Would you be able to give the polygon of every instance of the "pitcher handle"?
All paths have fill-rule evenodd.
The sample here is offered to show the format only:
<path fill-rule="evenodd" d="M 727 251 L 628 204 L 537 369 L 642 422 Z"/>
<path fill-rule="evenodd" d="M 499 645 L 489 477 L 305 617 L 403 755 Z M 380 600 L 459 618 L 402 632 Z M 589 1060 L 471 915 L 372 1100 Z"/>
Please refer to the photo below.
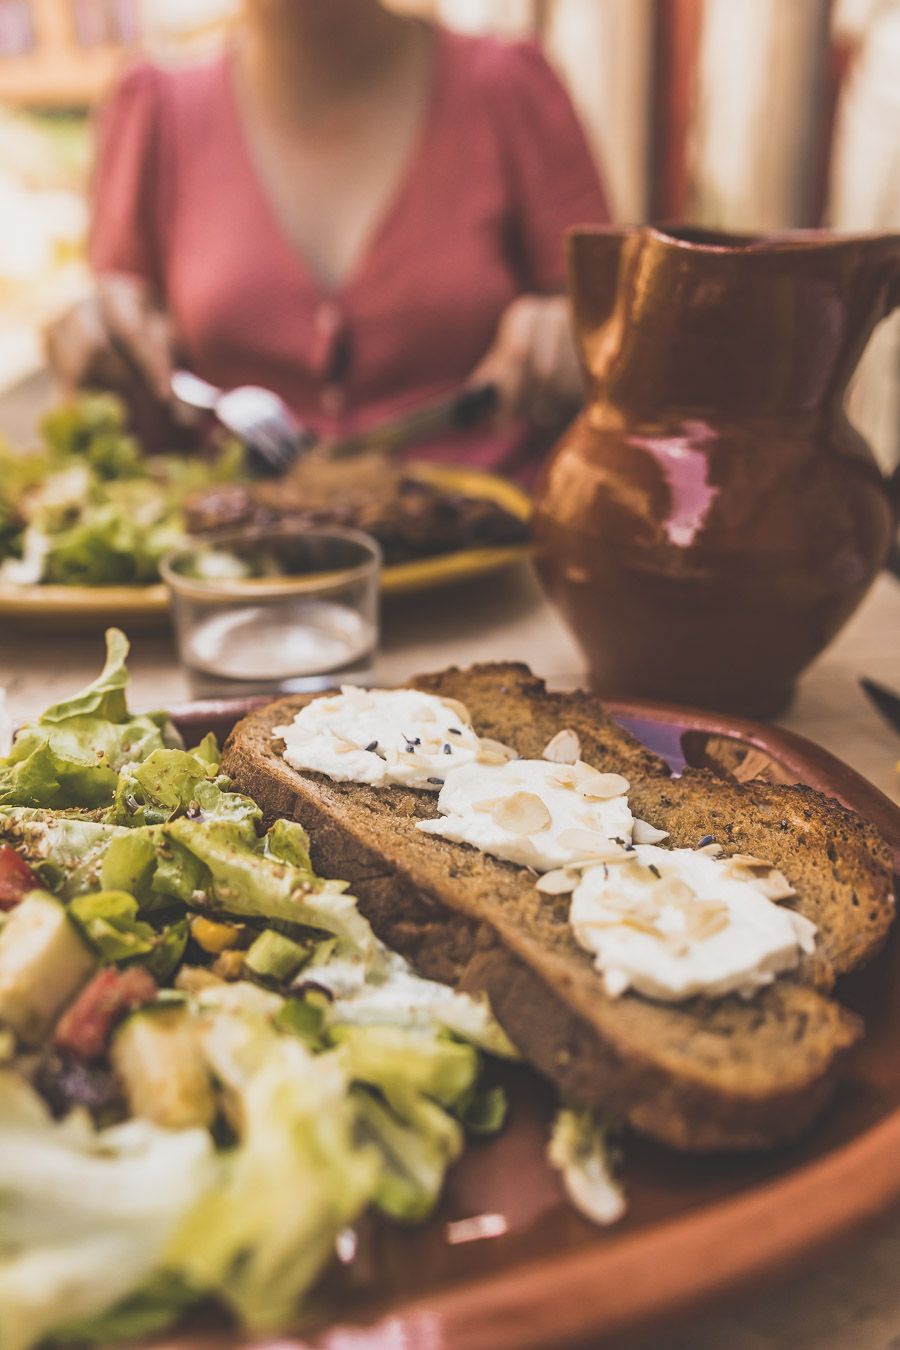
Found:
<path fill-rule="evenodd" d="M 900 464 L 898 464 L 891 475 L 886 475 L 885 479 L 890 501 L 893 507 L 897 527 L 900 527 Z"/>
<path fill-rule="evenodd" d="M 885 303 L 882 317 L 885 319 L 900 308 L 900 254 L 895 247 L 890 281 L 885 289 Z M 885 482 L 890 502 L 893 507 L 896 527 L 900 528 L 900 462 L 893 472 L 885 475 Z"/>

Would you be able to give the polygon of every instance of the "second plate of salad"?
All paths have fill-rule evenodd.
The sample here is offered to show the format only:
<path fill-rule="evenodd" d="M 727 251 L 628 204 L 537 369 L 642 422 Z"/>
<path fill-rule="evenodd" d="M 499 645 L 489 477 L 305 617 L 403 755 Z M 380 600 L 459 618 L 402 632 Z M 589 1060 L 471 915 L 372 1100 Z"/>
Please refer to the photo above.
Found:
<path fill-rule="evenodd" d="M 24 454 L 0 444 L 0 615 L 21 624 L 54 622 L 57 627 L 126 623 L 133 629 L 163 625 L 168 614 L 168 596 L 158 574 L 159 559 L 188 533 L 270 518 L 276 498 L 297 516 L 289 484 L 252 484 L 245 474 L 242 447 L 231 441 L 199 456 L 145 455 L 127 429 L 123 407 L 113 396 L 97 394 L 53 410 L 42 420 L 40 448 Z M 453 465 L 413 464 L 395 470 L 390 489 L 373 514 L 369 481 L 387 481 L 381 465 L 359 466 L 364 519 L 349 518 L 344 485 L 338 484 L 334 521 L 359 526 L 378 537 L 387 556 L 381 583 L 385 594 L 410 593 L 490 573 L 526 558 L 530 499 L 517 485 L 488 473 Z M 313 518 L 323 524 L 332 508 L 319 501 Z M 308 495 L 302 482 L 294 495 L 298 503 Z"/>

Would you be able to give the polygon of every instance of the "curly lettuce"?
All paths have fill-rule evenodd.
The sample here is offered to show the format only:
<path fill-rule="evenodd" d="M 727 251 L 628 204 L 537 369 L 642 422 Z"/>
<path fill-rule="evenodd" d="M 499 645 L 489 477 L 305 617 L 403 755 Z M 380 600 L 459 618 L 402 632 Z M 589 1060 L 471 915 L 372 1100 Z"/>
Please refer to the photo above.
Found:
<path fill-rule="evenodd" d="M 237 442 L 222 445 L 214 457 L 146 456 L 127 429 L 124 405 L 113 394 L 86 394 L 51 411 L 41 422 L 41 447 L 22 455 L 0 444 L 0 581 L 14 584 L 105 585 L 144 585 L 157 581 L 159 559 L 183 538 L 185 531 L 184 504 L 188 493 L 209 483 L 233 481 L 244 473 L 243 450 Z"/>
<path fill-rule="evenodd" d="M 143 965 L 161 985 L 176 983 L 109 1031 L 109 1059 L 136 1119 L 99 1131 L 78 1113 L 54 1122 L 24 1081 L 0 1076 L 0 1346 L 25 1350 L 43 1340 L 101 1344 L 163 1330 L 199 1299 L 215 1298 L 251 1329 L 275 1329 L 300 1314 L 342 1231 L 370 1207 L 402 1223 L 419 1221 L 431 1212 L 468 1133 L 491 1133 L 503 1124 L 507 1104 L 502 1088 L 481 1086 L 482 1051 L 516 1055 L 486 1005 L 419 976 L 377 939 L 343 883 L 316 877 L 303 825 L 282 819 L 265 832 L 261 810 L 222 776 L 214 737 L 185 750 L 162 715 L 131 714 L 126 702 L 126 638 L 110 629 L 104 670 L 84 691 L 55 705 L 19 733 L 0 769 L 0 842 L 13 844 L 80 928 L 102 965 Z M 157 1089 L 179 1079 L 178 1046 L 203 1086 L 209 1114 L 166 1119 Z M 227 942 L 209 946 L 211 929 Z M 164 1034 L 177 1019 L 178 1037 Z"/>
<path fill-rule="evenodd" d="M 147 1284 L 164 1266 L 166 1247 L 200 1195 L 215 1183 L 219 1166 L 209 1134 L 203 1129 L 168 1131 L 140 1119 L 97 1131 L 85 1115 L 74 1114 L 61 1123 L 53 1120 L 40 1098 L 23 1080 L 5 1072 L 0 1077 L 0 1344 L 7 1350 L 25 1350 L 59 1328 L 103 1314 Z"/>
<path fill-rule="evenodd" d="M 107 631 L 107 657 L 102 673 L 82 692 L 47 709 L 35 722 L 27 725 L 16 735 L 8 757 L 0 763 L 0 806 L 67 808 L 71 807 L 92 808 L 113 803 L 120 769 L 127 763 L 144 760 L 152 751 L 177 743 L 178 738 L 166 714 L 129 714 L 126 701 L 128 639 L 118 628 Z"/>

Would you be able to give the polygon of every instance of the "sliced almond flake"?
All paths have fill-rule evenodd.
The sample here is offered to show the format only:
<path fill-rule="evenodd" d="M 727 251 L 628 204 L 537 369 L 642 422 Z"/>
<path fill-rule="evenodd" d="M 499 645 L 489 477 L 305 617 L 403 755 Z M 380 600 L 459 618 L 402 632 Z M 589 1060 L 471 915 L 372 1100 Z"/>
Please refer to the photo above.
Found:
<path fill-rule="evenodd" d="M 563 830 L 557 837 L 558 844 L 565 849 L 573 849 L 579 856 L 584 855 L 598 861 L 606 862 L 625 861 L 629 856 L 625 849 L 598 831 L 594 831 L 572 827 Z"/>
<path fill-rule="evenodd" d="M 630 786 L 629 781 L 622 775 L 615 773 L 603 773 L 593 770 L 588 773 L 580 774 L 577 781 L 577 789 L 582 796 L 589 800 L 607 800 L 627 793 Z"/>
<path fill-rule="evenodd" d="M 613 928 L 634 923 L 650 928 L 661 935 L 662 931 L 657 921 L 659 916 L 655 910 L 637 906 L 631 907 L 623 907 L 608 905 L 591 918 L 583 921 L 585 925 L 604 929 Z"/>
<path fill-rule="evenodd" d="M 767 875 L 753 877 L 749 884 L 773 903 L 788 899 L 796 895 L 796 891 L 782 872 L 773 867 Z"/>
<path fill-rule="evenodd" d="M 602 971 L 605 991 L 610 998 L 617 998 L 626 991 L 630 983 L 630 978 L 624 971 L 616 969 L 603 970 L 602 961 L 598 958 L 595 964 Z"/>
<path fill-rule="evenodd" d="M 654 903 L 661 906 L 673 904 L 679 906 L 687 904 L 695 899 L 695 893 L 688 883 L 676 876 L 665 876 L 654 883 L 650 891 L 650 897 Z"/>
<path fill-rule="evenodd" d="M 530 834 L 544 830 L 552 823 L 552 816 L 546 805 L 540 797 L 533 793 L 519 791 L 502 800 L 491 813 L 494 821 L 499 827 L 516 834 Z"/>
<path fill-rule="evenodd" d="M 573 787 L 576 781 L 574 771 L 564 769 L 554 775 L 547 781 L 553 785 L 564 788 Z"/>
<path fill-rule="evenodd" d="M 682 957 L 688 955 L 690 950 L 689 943 L 683 938 L 679 936 L 666 934 L 661 937 L 662 942 L 673 956 Z"/>
<path fill-rule="evenodd" d="M 517 752 L 507 745 L 499 741 L 489 737 L 481 737 L 479 740 L 479 749 L 481 753 L 486 753 L 501 756 L 501 762 L 507 762 L 517 758 Z"/>
<path fill-rule="evenodd" d="M 465 704 L 458 700 L 448 697 L 440 696 L 443 703 L 452 710 L 461 721 L 467 726 L 471 726 L 471 719 L 469 711 Z"/>
<path fill-rule="evenodd" d="M 730 916 L 727 907 L 714 901 L 693 905 L 687 911 L 687 934 L 692 941 L 704 941 L 724 930 L 728 925 Z"/>
<path fill-rule="evenodd" d="M 714 858 L 719 858 L 723 853 L 723 846 L 719 843 L 714 841 L 697 849 L 697 852 Z"/>
<path fill-rule="evenodd" d="M 656 873 L 652 872 L 648 866 L 642 863 L 632 855 L 629 855 L 627 865 L 620 869 L 630 878 L 636 881 L 652 885 L 658 880 Z"/>
<path fill-rule="evenodd" d="M 557 733 L 547 744 L 542 753 L 542 758 L 553 763 L 564 764 L 574 764 L 580 760 L 581 752 L 580 740 L 575 732 L 567 727 Z"/>
<path fill-rule="evenodd" d="M 805 954 L 812 954 L 815 950 L 815 936 L 818 930 L 815 924 L 804 916 L 790 911 L 790 917 L 798 944 Z"/>
<path fill-rule="evenodd" d="M 647 821 L 635 818 L 633 824 L 632 839 L 635 844 L 645 845 L 658 843 L 669 837 L 668 832 L 655 827 Z"/>
<path fill-rule="evenodd" d="M 661 939 L 663 934 L 653 922 L 652 918 L 637 914 L 631 915 L 618 913 L 606 915 L 602 914 L 583 919 L 579 923 L 578 927 L 585 935 L 593 931 L 604 932 L 625 927 L 630 927 Z"/>
<path fill-rule="evenodd" d="M 580 793 L 587 802 L 608 802 L 616 796 L 624 796 L 629 789 L 630 785 L 629 781 L 620 774 L 593 774 L 579 780 L 578 789 Z"/>
<path fill-rule="evenodd" d="M 729 856 L 726 861 L 729 866 L 741 867 L 752 869 L 772 869 L 772 863 L 749 854 L 735 854 Z"/>
<path fill-rule="evenodd" d="M 571 893 L 578 883 L 578 875 L 567 869 L 559 868 L 546 873 L 536 882 L 536 890 L 546 895 L 559 895 Z"/>
<path fill-rule="evenodd" d="M 683 943 L 683 939 L 678 935 L 672 935 L 665 932 L 650 919 L 637 914 L 631 914 L 622 917 L 616 926 L 623 927 L 657 939 L 670 945 L 674 942 Z"/>
<path fill-rule="evenodd" d="M 476 756 L 476 762 L 483 765 L 499 766 L 508 762 L 506 758 L 495 752 L 480 750 Z"/>
<path fill-rule="evenodd" d="M 506 799 L 502 797 L 495 797 L 488 799 L 483 799 L 473 803 L 471 809 L 484 812 L 492 812 Z"/>

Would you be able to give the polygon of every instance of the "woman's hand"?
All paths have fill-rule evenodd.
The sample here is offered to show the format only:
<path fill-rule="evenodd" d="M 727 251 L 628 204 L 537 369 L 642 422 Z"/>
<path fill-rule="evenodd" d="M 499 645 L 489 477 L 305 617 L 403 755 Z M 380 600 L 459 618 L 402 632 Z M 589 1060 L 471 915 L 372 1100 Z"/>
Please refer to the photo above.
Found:
<path fill-rule="evenodd" d="M 154 300 L 149 286 L 137 277 L 118 274 L 108 274 L 98 278 L 92 295 L 71 307 L 46 333 L 46 352 L 52 368 L 68 393 L 86 385 L 101 385 L 127 394 L 140 383 L 160 402 L 168 403 L 171 397 L 172 346 L 168 319 Z"/>
<path fill-rule="evenodd" d="M 563 425 L 577 410 L 583 401 L 584 385 L 571 325 L 568 302 L 564 296 L 525 295 L 514 300 L 502 315 L 493 345 L 472 376 L 472 383 L 494 383 L 499 392 L 501 414 L 511 417 L 524 416 L 540 427 L 550 429 Z"/>
<path fill-rule="evenodd" d="M 93 294 L 75 304 L 45 331 L 45 347 L 48 361 L 67 397 L 82 387 L 109 389 L 123 397 L 131 410 L 134 426 L 147 446 L 154 448 L 174 439 L 169 411 L 172 404 L 170 381 L 173 362 L 172 338 L 168 318 L 156 302 L 149 285 L 137 277 L 121 274 L 106 274 L 96 279 Z"/>

